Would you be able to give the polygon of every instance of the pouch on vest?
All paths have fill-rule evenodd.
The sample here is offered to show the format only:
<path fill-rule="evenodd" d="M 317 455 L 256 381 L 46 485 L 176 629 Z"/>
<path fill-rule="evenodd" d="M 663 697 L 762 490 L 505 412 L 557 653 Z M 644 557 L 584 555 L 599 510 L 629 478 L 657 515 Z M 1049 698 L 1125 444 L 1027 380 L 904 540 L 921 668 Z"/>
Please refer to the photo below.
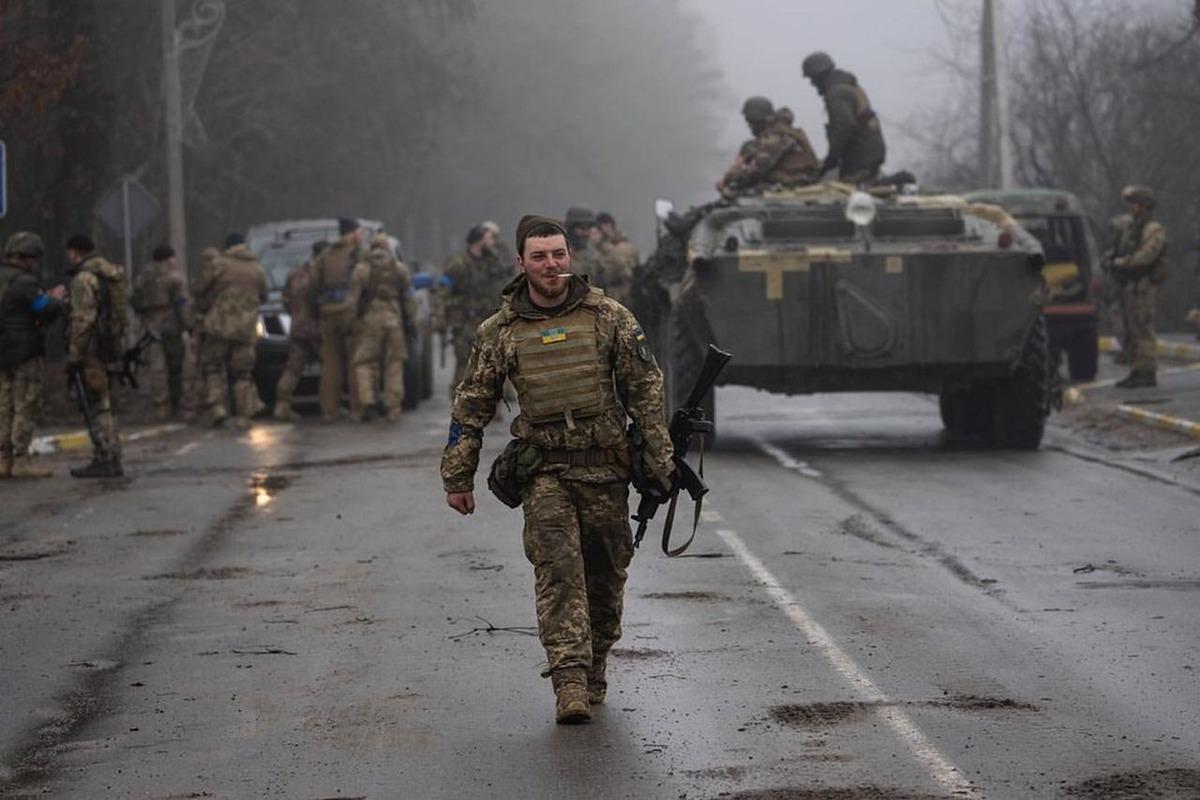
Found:
<path fill-rule="evenodd" d="M 489 488 L 500 501 L 510 508 L 515 508 L 521 505 L 525 494 L 542 465 L 542 458 L 539 450 L 531 444 L 521 439 L 512 439 L 491 465 L 487 482 Z"/>
<path fill-rule="evenodd" d="M 123 273 L 111 276 L 105 273 L 99 275 L 99 299 L 96 329 L 98 356 L 103 363 L 116 363 L 122 359 L 124 352 L 124 335 L 127 324 L 127 288 Z"/>

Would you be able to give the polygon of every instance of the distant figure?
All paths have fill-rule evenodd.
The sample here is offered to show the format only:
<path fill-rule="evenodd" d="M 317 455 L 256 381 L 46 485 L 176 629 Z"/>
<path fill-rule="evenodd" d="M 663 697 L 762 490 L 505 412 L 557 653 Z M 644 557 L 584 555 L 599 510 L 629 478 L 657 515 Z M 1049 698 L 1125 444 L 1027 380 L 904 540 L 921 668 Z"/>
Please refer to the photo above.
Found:
<path fill-rule="evenodd" d="M 639 262 L 638 250 L 617 227 L 615 219 L 611 213 L 603 211 L 597 214 L 596 221 L 600 236 L 596 246 L 597 254 L 602 265 L 604 284 L 599 287 L 605 290 L 606 294 L 626 307 L 630 305 L 634 270 Z"/>
<path fill-rule="evenodd" d="M 205 399 L 213 426 L 220 426 L 228 416 L 227 403 L 229 373 L 233 375 L 234 414 L 236 427 L 240 430 L 248 430 L 251 418 L 264 408 L 252 377 L 256 358 L 257 328 L 260 304 L 267 298 L 268 281 L 265 271 L 239 233 L 232 233 L 225 240 L 226 248 L 207 275 L 194 287 L 197 298 L 204 297 L 205 317 L 205 333 L 200 359 L 205 380 Z"/>
<path fill-rule="evenodd" d="M 802 71 L 824 99 L 828 118 L 827 128 L 828 152 L 821 166 L 822 175 L 837 167 L 841 181 L 857 184 L 871 182 L 877 178 L 886 155 L 886 148 L 879 120 L 862 88 L 853 74 L 837 69 L 831 57 L 823 52 L 815 52 L 803 60 Z"/>
<path fill-rule="evenodd" d="M 492 233 L 494 240 L 493 258 L 514 278 L 517 273 L 516 260 L 513 251 L 501 237 L 501 227 L 495 222 L 490 220 L 481 222 L 479 226 Z"/>
<path fill-rule="evenodd" d="M 1109 221 L 1107 229 L 1107 247 L 1101 257 L 1101 267 L 1104 277 L 1099 298 L 1105 317 L 1108 321 L 1120 348 L 1113 353 L 1114 364 L 1125 365 L 1130 364 L 1130 347 L 1120 300 L 1121 288 L 1119 277 L 1113 263 L 1114 259 L 1119 255 L 1120 239 L 1133 218 L 1128 213 L 1112 217 Z"/>
<path fill-rule="evenodd" d="M 155 398 L 160 417 L 175 419 L 179 416 L 183 390 L 183 377 L 185 354 L 184 334 L 188 328 L 189 301 L 186 284 L 177 267 L 175 250 L 167 245 L 161 245 L 154 250 L 151 263 L 143 267 L 136 280 L 132 296 L 132 305 L 144 328 L 159 336 L 159 346 L 152 351 L 155 355 L 153 365 L 156 372 L 160 370 L 165 378 L 165 391 Z"/>
<path fill-rule="evenodd" d="M 1122 199 L 1130 210 L 1130 219 L 1121 232 L 1116 257 L 1111 261 L 1121 287 L 1120 299 L 1127 341 L 1130 347 L 1131 373 L 1115 385 L 1119 388 L 1156 387 L 1156 338 L 1154 326 L 1158 285 L 1164 282 L 1167 274 L 1166 248 L 1167 234 L 1165 227 L 1153 217 L 1156 199 L 1152 190 L 1145 186 L 1126 186 L 1122 192 Z"/>
<path fill-rule="evenodd" d="M 379 370 L 382 363 L 383 403 L 385 416 L 390 423 L 400 419 L 404 388 L 403 371 L 409 343 L 416 337 L 416 308 L 411 289 L 411 277 L 407 266 L 394 257 L 388 237 L 381 234 L 373 238 L 366 258 L 355 266 L 351 281 L 351 299 L 355 306 L 360 328 L 353 354 L 353 373 L 357 388 L 362 421 L 370 420 L 376 410 L 376 387 L 379 382 Z"/>
<path fill-rule="evenodd" d="M 726 200 L 741 195 L 760 193 L 766 187 L 790 188 L 814 183 L 819 177 L 818 162 L 810 142 L 803 130 L 792 127 L 791 122 L 794 118 L 789 110 L 782 108 L 778 114 L 769 99 L 755 95 L 745 102 L 742 113 L 754 138 L 743 144 L 734 163 L 717 184 L 717 190 Z"/>
<path fill-rule="evenodd" d="M 496 257 L 496 236 L 491 230 L 480 225 L 469 229 L 466 239 L 466 248 L 451 258 L 443 268 L 439 289 L 436 328 L 440 334 L 452 337 L 456 366 L 450 390 L 451 397 L 465 373 L 475 339 L 475 328 L 498 308 L 500 289 L 512 279 L 513 275 Z"/>
<path fill-rule="evenodd" d="M 321 356 L 322 368 L 319 391 L 322 422 L 333 422 L 338 419 L 344 382 L 351 365 L 357 322 L 356 311 L 350 299 L 350 286 L 352 273 L 360 257 L 362 230 L 358 220 L 341 217 L 338 222 L 339 238 L 316 257 L 308 293 L 309 311 L 319 322 L 321 331 Z M 351 416 L 357 417 L 360 412 L 352 379 L 350 379 L 350 393 Z"/>
<path fill-rule="evenodd" d="M 313 263 L 329 244 L 326 240 L 313 242 L 310 260 L 296 267 L 288 274 L 282 294 L 284 309 L 289 314 L 291 322 L 288 334 L 288 356 L 276 387 L 274 417 L 281 420 L 289 420 L 299 418 L 291 406 L 293 395 L 307 364 L 320 359 L 321 336 L 319 323 L 310 311 L 308 297 L 315 267 Z"/>

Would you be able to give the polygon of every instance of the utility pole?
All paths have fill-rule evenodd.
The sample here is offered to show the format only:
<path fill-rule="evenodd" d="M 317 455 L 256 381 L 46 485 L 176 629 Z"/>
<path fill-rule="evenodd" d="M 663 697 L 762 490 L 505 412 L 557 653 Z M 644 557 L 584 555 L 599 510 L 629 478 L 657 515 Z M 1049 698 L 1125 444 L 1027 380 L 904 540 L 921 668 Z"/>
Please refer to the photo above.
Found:
<path fill-rule="evenodd" d="M 1000 27 L 1003 16 L 1000 7 L 1000 0 L 983 0 L 980 47 L 980 77 L 979 164 L 980 180 L 985 187 L 1009 188 L 1013 185 L 1011 146 L 1008 136 L 1007 81 L 1002 65 L 1003 48 Z"/>
<path fill-rule="evenodd" d="M 162 0 L 162 31 L 164 99 L 165 103 L 167 188 L 168 192 L 168 216 L 169 238 L 186 281 L 188 277 L 186 223 L 184 199 L 182 142 L 183 138 L 183 117 L 179 63 L 179 41 L 176 30 L 176 13 L 175 0 Z"/>

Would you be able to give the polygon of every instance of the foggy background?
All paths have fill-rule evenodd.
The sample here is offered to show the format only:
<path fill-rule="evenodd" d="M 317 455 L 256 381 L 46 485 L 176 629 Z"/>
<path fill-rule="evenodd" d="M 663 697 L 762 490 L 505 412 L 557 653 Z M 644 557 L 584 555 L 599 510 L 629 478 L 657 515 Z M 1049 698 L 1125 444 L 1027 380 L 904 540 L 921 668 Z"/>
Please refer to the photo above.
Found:
<path fill-rule="evenodd" d="M 823 105 L 799 70 L 804 55 L 821 48 L 858 76 L 883 122 L 890 152 L 884 171 L 912 169 L 925 185 L 957 190 L 977 188 L 979 0 L 607 0 L 601 3 L 578 0 L 225 0 L 219 26 L 205 31 L 214 0 L 177 0 L 178 21 L 206 44 L 187 51 L 181 65 L 187 123 L 184 150 L 189 264 L 194 271 L 200 250 L 253 223 L 300 217 L 351 215 L 379 218 L 405 242 L 407 258 L 435 266 L 460 247 L 467 228 L 483 219 L 497 220 L 508 239 L 522 213 L 562 214 L 571 203 L 611 211 L 645 252 L 653 242 L 653 198 L 664 196 L 683 206 L 714 199 L 713 185 L 748 132 L 739 113 L 744 98 L 759 93 L 792 108 L 822 157 L 825 149 Z M 1155 186 L 1172 239 L 1172 279 L 1181 291 L 1163 292 L 1167 304 L 1191 297 L 1200 191 L 1200 94 L 1193 77 L 1200 73 L 1195 0 L 1005 0 L 1016 183 L 1067 189 L 1079 193 L 1098 230 L 1119 207 L 1120 186 L 1137 181 Z M 10 214 L 0 222 L 0 236 L 27 227 L 58 243 L 77 230 L 92 232 L 110 257 L 120 258 L 122 239 L 95 221 L 95 203 L 132 174 L 166 207 L 160 3 L 78 0 L 0 0 L 0 136 L 8 143 Z M 137 264 L 166 236 L 165 211 L 134 243 Z M 61 271 L 61 253 L 52 246 L 46 272 Z"/>

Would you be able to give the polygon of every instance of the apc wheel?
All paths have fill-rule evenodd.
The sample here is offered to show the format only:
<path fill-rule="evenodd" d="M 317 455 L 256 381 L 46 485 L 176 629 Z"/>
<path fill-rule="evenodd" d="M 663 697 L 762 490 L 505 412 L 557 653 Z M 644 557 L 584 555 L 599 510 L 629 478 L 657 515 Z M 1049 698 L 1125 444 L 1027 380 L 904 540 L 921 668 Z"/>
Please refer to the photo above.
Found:
<path fill-rule="evenodd" d="M 993 424 L 990 438 L 993 444 L 1003 448 L 1022 449 L 1037 449 L 1043 436 L 1050 405 L 1051 365 L 1045 319 L 1039 316 L 1026 341 L 1019 364 L 1010 379 L 994 388 Z"/>
<path fill-rule="evenodd" d="M 702 368 L 705 356 L 705 349 L 696 336 L 683 311 L 677 306 L 672 306 L 668 322 L 668 353 L 666 375 L 668 410 L 668 416 L 686 403 L 688 395 L 694 386 Z M 714 420 L 715 403 L 714 398 L 715 391 L 710 390 L 701 403 L 707 419 Z M 707 436 L 707 445 L 712 445 L 716 439 L 715 431 Z"/>

